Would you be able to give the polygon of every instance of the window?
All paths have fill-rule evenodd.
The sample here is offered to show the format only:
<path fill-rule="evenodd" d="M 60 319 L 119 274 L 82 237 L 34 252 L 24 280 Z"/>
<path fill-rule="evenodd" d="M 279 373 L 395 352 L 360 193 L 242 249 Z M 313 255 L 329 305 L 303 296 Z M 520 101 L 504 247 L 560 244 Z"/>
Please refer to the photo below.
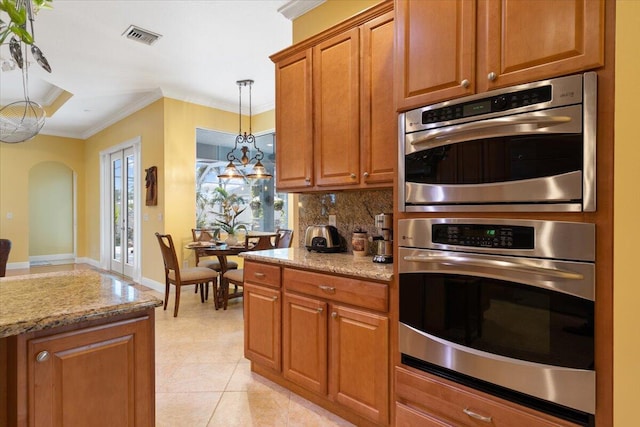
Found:
<path fill-rule="evenodd" d="M 216 220 L 221 219 L 222 207 L 224 203 L 236 204 L 242 213 L 238 217 L 239 222 L 246 225 L 247 230 L 272 231 L 278 228 L 288 228 L 287 207 L 287 193 L 275 193 L 275 159 L 274 153 L 275 133 L 270 133 L 256 136 L 256 143 L 264 153 L 263 163 L 268 172 L 274 175 L 271 180 L 229 180 L 217 178 L 228 163 L 227 154 L 233 147 L 236 135 L 222 132 L 197 129 L 196 136 L 196 227 L 216 226 Z M 251 166 L 237 168 L 244 174 L 250 173 Z"/>

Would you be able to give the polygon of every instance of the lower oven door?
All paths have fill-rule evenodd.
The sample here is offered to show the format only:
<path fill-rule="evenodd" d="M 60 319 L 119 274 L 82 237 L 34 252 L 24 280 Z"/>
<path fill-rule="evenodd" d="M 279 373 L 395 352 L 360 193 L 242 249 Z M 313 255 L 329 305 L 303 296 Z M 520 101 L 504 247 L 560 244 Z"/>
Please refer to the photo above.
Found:
<path fill-rule="evenodd" d="M 518 257 L 484 255 L 447 251 L 399 248 L 399 347 L 402 354 L 452 372 L 589 414 L 595 414 L 594 327 L 594 264 Z"/>

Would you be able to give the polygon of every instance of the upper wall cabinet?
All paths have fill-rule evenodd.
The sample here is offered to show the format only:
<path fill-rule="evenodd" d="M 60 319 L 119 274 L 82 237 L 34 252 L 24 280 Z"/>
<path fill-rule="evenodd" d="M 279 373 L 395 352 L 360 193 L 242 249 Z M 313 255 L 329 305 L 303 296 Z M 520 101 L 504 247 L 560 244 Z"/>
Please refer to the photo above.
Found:
<path fill-rule="evenodd" d="M 508 86 L 569 74 L 599 67 L 604 64 L 604 0 L 458 0 L 442 1 L 396 0 L 396 100 L 398 110 L 402 111 L 461 96 Z"/>
<path fill-rule="evenodd" d="M 393 94 L 393 2 L 384 2 L 322 33 L 271 56 L 276 66 L 276 132 L 278 136 L 276 154 L 276 185 L 279 191 L 327 191 L 336 189 L 392 187 L 397 148 L 397 118 Z"/>

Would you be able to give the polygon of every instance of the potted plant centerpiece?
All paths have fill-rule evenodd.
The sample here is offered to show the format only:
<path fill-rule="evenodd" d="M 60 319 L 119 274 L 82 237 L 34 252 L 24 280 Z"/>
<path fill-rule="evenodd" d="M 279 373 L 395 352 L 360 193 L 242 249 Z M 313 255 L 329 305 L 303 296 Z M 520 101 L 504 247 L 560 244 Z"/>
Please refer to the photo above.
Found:
<path fill-rule="evenodd" d="M 227 192 L 223 187 L 217 187 L 214 192 L 214 196 L 212 200 L 213 205 L 219 204 L 222 212 L 213 212 L 219 219 L 214 220 L 214 226 L 218 226 L 223 232 L 227 233 L 227 239 L 224 241 L 229 245 L 236 245 L 238 241 L 237 233 L 241 230 L 247 231 L 246 224 L 238 221 L 239 215 L 243 213 L 247 207 L 241 207 L 241 204 L 244 204 L 244 199 L 236 194 Z"/>

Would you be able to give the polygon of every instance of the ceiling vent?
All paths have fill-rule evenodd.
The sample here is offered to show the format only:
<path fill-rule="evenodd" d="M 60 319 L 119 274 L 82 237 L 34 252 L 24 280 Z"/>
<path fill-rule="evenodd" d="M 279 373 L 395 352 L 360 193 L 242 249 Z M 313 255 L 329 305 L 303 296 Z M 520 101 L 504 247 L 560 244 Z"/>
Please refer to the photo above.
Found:
<path fill-rule="evenodd" d="M 124 36 L 129 39 L 143 43 L 149 45 L 151 45 L 157 41 L 161 36 L 161 35 L 141 28 L 134 25 L 130 25 L 122 34 Z"/>

